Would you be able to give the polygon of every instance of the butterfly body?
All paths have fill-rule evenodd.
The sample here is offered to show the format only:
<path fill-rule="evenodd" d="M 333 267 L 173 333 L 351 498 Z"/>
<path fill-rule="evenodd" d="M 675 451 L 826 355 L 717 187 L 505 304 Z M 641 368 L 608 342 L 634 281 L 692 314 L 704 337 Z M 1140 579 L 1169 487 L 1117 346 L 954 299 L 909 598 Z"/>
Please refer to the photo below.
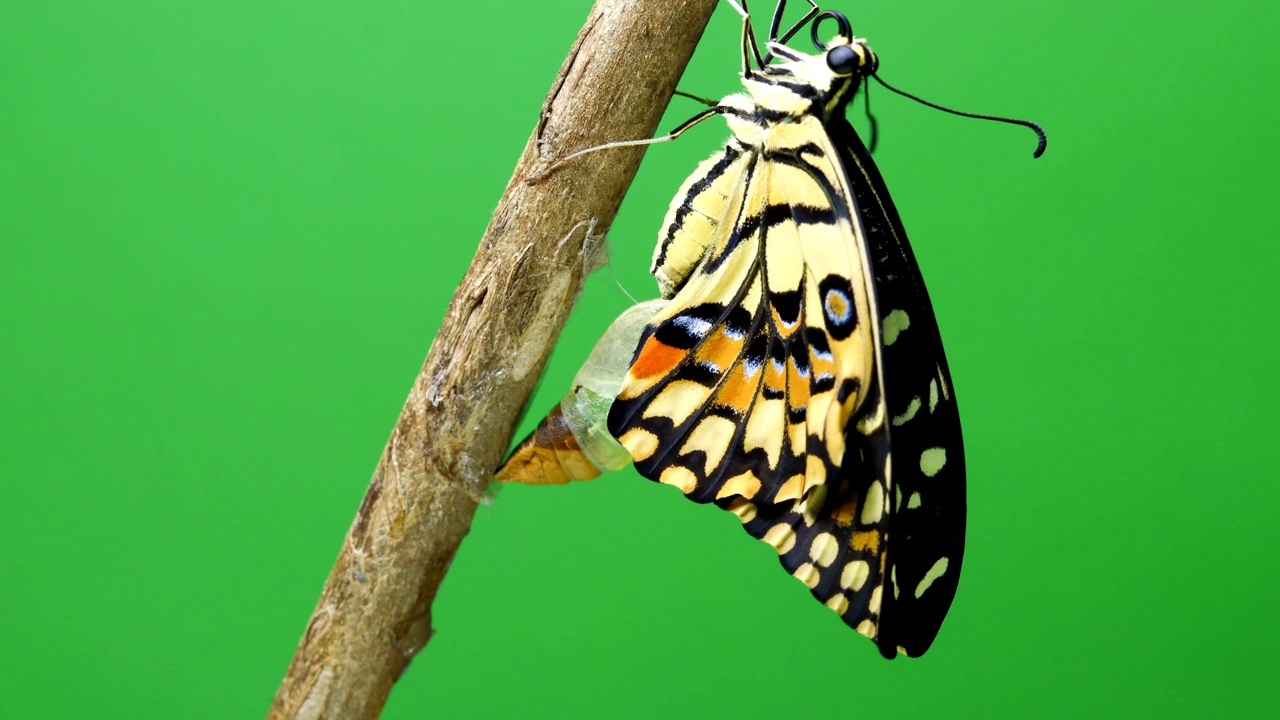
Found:
<path fill-rule="evenodd" d="M 713 502 L 739 515 L 749 533 L 774 546 L 784 566 L 851 626 L 877 641 L 885 655 L 924 652 L 953 597 L 964 543 L 963 458 L 950 381 L 927 295 L 880 176 L 842 114 L 865 74 L 874 70 L 876 58 L 862 40 L 837 36 L 819 56 L 802 55 L 777 44 L 769 48 L 785 61 L 745 74 L 746 93 L 729 96 L 716 106 L 734 134 L 723 150 L 701 165 L 673 200 L 652 268 L 671 303 L 650 323 L 609 417 L 609 429 L 631 453 L 642 476 L 678 487 L 695 502 Z M 942 521 L 921 560 L 911 558 L 916 533 L 909 515 L 926 513 Z M 889 348 L 915 331 L 926 359 L 904 360 L 901 372 L 887 362 Z M 947 388 L 931 405 L 894 428 L 913 402 L 925 403 L 930 380 Z M 927 470 L 953 486 L 944 491 L 920 486 L 922 456 Z M 912 442 L 911 420 L 934 431 L 927 440 Z M 827 60 L 836 51 L 854 59 L 837 70 Z M 895 267 L 877 271 L 876 252 Z M 924 508 L 935 497 L 948 506 Z"/>
<path fill-rule="evenodd" d="M 668 300 L 644 327 L 607 418 L 607 430 L 626 448 L 641 476 L 676 487 L 695 502 L 715 504 L 737 515 L 748 533 L 774 547 L 783 566 L 850 626 L 874 640 L 885 657 L 922 655 L 932 642 L 955 595 L 965 533 L 964 458 L 955 398 L 932 307 L 902 225 L 877 169 L 843 112 L 878 61 L 864 41 L 853 37 L 843 16 L 826 12 L 841 24 L 841 33 L 811 56 L 771 41 L 768 52 L 781 62 L 744 63 L 744 93 L 730 95 L 706 113 L 724 116 L 733 136 L 686 180 L 668 210 L 651 269 Z"/>

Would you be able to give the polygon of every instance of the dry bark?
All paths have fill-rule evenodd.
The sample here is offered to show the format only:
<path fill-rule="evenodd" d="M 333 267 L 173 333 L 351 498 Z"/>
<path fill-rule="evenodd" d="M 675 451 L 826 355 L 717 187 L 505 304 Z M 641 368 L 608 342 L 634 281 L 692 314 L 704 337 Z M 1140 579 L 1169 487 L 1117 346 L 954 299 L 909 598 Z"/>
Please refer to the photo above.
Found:
<path fill-rule="evenodd" d="M 557 157 L 607 141 L 651 137 L 715 5 L 715 0 L 598 0 L 554 83 L 539 120 L 412 388 L 269 713 L 269 718 L 376 719 L 393 685 L 432 636 L 431 604 L 493 472 L 508 446 L 514 427 L 587 275 L 601 260 L 602 240 L 640 163 L 644 148 L 610 150 L 577 158 L 539 183 L 524 182 Z"/>

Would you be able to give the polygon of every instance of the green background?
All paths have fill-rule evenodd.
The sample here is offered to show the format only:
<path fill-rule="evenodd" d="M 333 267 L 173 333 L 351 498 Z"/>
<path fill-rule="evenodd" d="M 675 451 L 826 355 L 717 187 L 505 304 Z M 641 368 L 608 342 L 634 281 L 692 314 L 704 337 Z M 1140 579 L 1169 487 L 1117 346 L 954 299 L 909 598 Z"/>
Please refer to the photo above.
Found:
<path fill-rule="evenodd" d="M 1029 131 L 945 116 L 883 92 L 875 94 L 883 138 L 878 156 L 929 282 L 961 401 L 969 470 L 970 526 L 963 582 L 947 623 L 925 659 L 888 662 L 778 568 L 772 549 L 745 536 L 735 519 L 626 472 L 566 488 L 507 488 L 479 512 L 433 610 L 437 635 L 395 688 L 384 717 L 548 716 L 803 717 L 1273 717 L 1280 697 L 1276 441 L 1278 121 L 1276 3 L 962 2 L 846 3 L 857 33 L 871 38 L 887 80 L 944 105 L 1040 120 L 1051 135 L 1047 155 L 1032 162 Z M 267 710 L 409 386 L 533 125 L 543 97 L 590 6 L 586 0 L 547 2 L 16 2 L 0 3 L 0 544 L 0 713 L 8 717 L 259 717 Z M 558 399 L 596 336 L 629 299 L 656 294 L 647 266 L 663 211 L 680 182 L 727 134 L 711 123 L 650 152 L 609 237 L 612 266 L 591 278 L 520 432 Z M 713 97 L 735 90 L 737 20 L 720 6 L 681 88 Z M 664 128 L 698 110 L 677 99 Z"/>

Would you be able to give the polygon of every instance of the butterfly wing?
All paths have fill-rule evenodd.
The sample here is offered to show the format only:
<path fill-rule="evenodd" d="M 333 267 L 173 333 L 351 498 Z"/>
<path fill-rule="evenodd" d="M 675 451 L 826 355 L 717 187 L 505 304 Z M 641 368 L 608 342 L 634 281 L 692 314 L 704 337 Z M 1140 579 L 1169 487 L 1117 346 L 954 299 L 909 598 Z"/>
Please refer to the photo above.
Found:
<path fill-rule="evenodd" d="M 715 503 L 739 516 L 748 532 L 778 550 L 782 564 L 850 625 L 875 640 L 885 657 L 923 655 L 937 633 L 955 594 L 963 551 L 965 517 L 963 448 L 952 384 L 926 289 L 884 182 L 852 128 L 844 120 L 799 132 L 791 147 L 761 152 L 733 142 L 692 174 L 672 205 L 653 268 L 672 304 L 646 328 L 609 421 L 610 431 L 623 440 L 644 476 L 680 487 L 692 500 Z M 562 454 L 560 446 L 536 433 L 526 443 Z"/>
<path fill-rule="evenodd" d="M 934 312 L 922 277 L 898 215 L 883 180 L 865 147 L 846 120 L 827 123 L 846 170 L 868 243 L 881 322 L 884 386 L 889 412 L 889 427 L 892 443 L 892 516 L 888 560 L 890 591 L 883 604 L 878 644 L 887 657 L 901 650 L 911 657 L 922 655 L 931 644 L 955 596 L 963 557 L 966 514 L 964 449 L 954 391 Z"/>
<path fill-rule="evenodd" d="M 865 260 L 866 244 L 839 154 L 816 117 L 807 116 L 784 127 L 758 146 L 733 146 L 698 170 L 737 166 L 731 179 L 692 177 L 685 190 L 708 197 L 677 196 L 655 265 L 655 275 L 678 278 L 671 304 L 647 327 L 609 419 L 609 429 L 630 451 L 642 476 L 676 486 L 696 502 L 714 502 L 738 515 L 749 533 L 775 547 L 783 565 L 848 624 L 875 638 L 886 575 L 889 428 L 878 369 L 879 328 L 871 272 Z M 708 220 L 682 221 L 679 207 L 711 208 Z M 736 152 L 742 159 L 720 162 Z"/>

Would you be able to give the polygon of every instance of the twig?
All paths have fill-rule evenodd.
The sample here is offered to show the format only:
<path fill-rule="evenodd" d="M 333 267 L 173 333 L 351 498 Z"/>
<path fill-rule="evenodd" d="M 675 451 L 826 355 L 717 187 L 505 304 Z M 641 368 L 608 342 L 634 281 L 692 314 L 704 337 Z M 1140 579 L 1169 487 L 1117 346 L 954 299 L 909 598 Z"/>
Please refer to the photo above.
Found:
<path fill-rule="evenodd" d="M 610 225 L 642 157 L 643 147 L 596 153 L 569 164 L 539 183 L 523 182 L 557 157 L 606 141 L 651 137 L 713 9 L 716 0 L 598 0 L 554 84 L 535 129 L 409 395 L 269 713 L 270 719 L 365 719 L 378 717 L 393 684 L 432 636 L 430 606 L 487 485 L 586 277 L 599 257 L 604 230 Z"/>

